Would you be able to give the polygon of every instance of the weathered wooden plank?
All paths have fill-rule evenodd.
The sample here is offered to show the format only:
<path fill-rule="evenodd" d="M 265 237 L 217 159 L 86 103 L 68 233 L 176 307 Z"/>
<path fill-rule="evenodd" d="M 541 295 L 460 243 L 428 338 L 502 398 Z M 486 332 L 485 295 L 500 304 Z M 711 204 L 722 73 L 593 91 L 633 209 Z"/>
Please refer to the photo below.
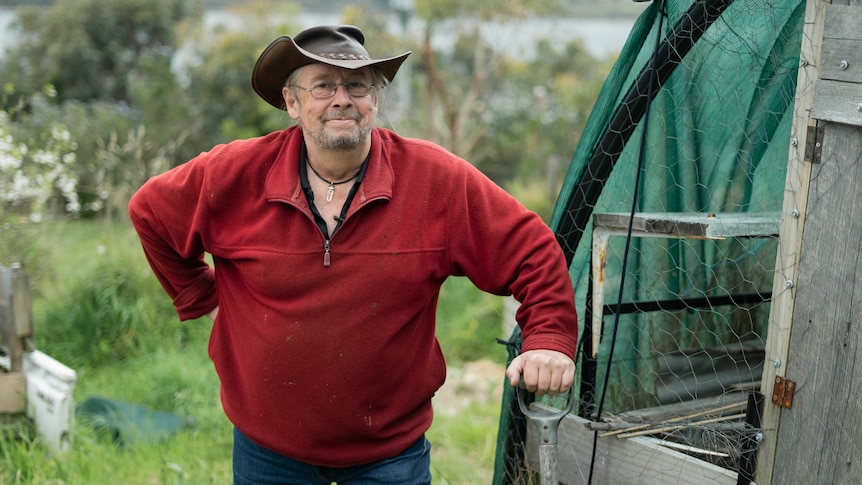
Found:
<path fill-rule="evenodd" d="M 0 267 L 0 314 L 0 340 L 9 356 L 10 364 L 8 369 L 14 372 L 22 369 L 23 352 L 34 349 L 27 347 L 32 345 L 33 328 L 32 307 L 28 278 L 25 272 L 19 266 L 13 267 Z"/>
<path fill-rule="evenodd" d="M 15 332 L 18 338 L 23 339 L 28 338 L 33 336 L 33 329 L 32 300 L 29 283 L 29 278 L 26 272 L 19 267 L 12 269 L 11 283 L 12 285 L 13 317 Z"/>
<path fill-rule="evenodd" d="M 820 79 L 857 83 L 862 82 L 862 40 L 831 39 L 823 38 L 822 53 L 820 71 Z"/>
<path fill-rule="evenodd" d="M 837 39 L 862 40 L 862 29 L 859 28 L 862 21 L 862 12 L 858 10 L 859 3 L 834 1 L 826 5 L 824 16 L 824 30 L 822 34 L 823 39 Z"/>
<path fill-rule="evenodd" d="M 622 439 L 613 436 L 598 439 L 593 475 L 593 485 L 644 485 L 667 484 L 731 485 L 737 483 L 737 473 L 663 446 L 655 438 L 645 437 Z M 570 414 L 563 419 L 558 430 L 557 470 L 560 481 L 571 485 L 586 483 L 590 473 L 591 460 L 594 432 L 586 428 L 587 420 Z M 532 424 L 528 423 L 526 444 L 527 462 L 533 470 L 538 470 L 537 433 Z M 538 404 L 533 405 L 538 410 L 549 410 Z"/>
<path fill-rule="evenodd" d="M 858 126 L 862 126 L 862 84 L 842 82 L 824 79 L 818 81 L 810 114 L 811 118 Z"/>
<path fill-rule="evenodd" d="M 824 12 L 824 29 L 819 64 L 819 80 L 816 86 L 810 114 L 811 118 L 854 125 L 862 127 L 862 31 L 859 27 L 862 23 L 862 7 L 847 5 L 827 5 Z"/>
<path fill-rule="evenodd" d="M 26 397 L 26 375 L 22 372 L 16 372 L 6 373 L 0 372 L 0 413 L 19 413 L 25 411 Z"/>
<path fill-rule="evenodd" d="M 797 277 L 803 230 L 807 218 L 806 211 L 812 164 L 805 161 L 808 128 L 817 122 L 807 115 L 812 104 L 815 84 L 819 74 L 819 60 L 824 27 L 826 0 L 807 0 L 800 55 L 801 66 L 798 72 L 792 132 L 781 215 L 780 235 L 776 260 L 766 348 L 764 371 L 761 383 L 762 393 L 766 396 L 761 424 L 763 439 L 757 452 L 756 483 L 767 484 L 773 483 L 773 471 L 776 466 L 777 435 L 782 409 L 771 404 L 770 396 L 776 376 L 784 376 L 786 363 L 788 359 L 793 313 L 795 303 L 793 287 Z"/>
<path fill-rule="evenodd" d="M 862 298 L 862 189 L 862 128 L 828 122 L 824 128 L 824 142 L 822 162 L 813 168 L 809 194 L 808 215 L 802 244 L 790 347 L 792 352 L 785 375 L 796 382 L 793 407 L 782 411 L 778 437 L 773 483 L 794 483 L 817 484 L 857 483 L 862 473 L 862 449 L 858 437 L 862 432 L 862 405 L 858 384 L 862 369 L 862 359 L 857 358 L 862 348 L 862 310 L 859 305 Z"/>
<path fill-rule="evenodd" d="M 653 236 L 707 238 L 756 237 L 779 235 L 779 213 L 719 213 L 715 214 L 697 213 L 636 213 L 632 223 L 633 231 L 640 236 Z M 594 215 L 594 227 L 602 227 L 610 229 L 625 230 L 628 225 L 630 214 L 608 213 Z"/>

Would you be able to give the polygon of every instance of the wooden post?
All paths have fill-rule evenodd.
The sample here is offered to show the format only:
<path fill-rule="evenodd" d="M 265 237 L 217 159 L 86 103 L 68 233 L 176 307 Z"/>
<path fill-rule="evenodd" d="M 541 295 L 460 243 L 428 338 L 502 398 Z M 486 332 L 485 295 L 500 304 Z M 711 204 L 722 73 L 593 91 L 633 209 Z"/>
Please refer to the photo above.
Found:
<path fill-rule="evenodd" d="M 859 259 L 862 226 L 857 215 L 862 208 L 858 188 L 862 181 L 859 156 L 862 151 L 862 70 L 862 35 L 858 26 L 862 19 L 862 0 L 808 0 L 806 15 L 794 128 L 799 144 L 790 154 L 784 207 L 786 223 L 782 224 L 767 347 L 767 366 L 762 383 L 765 405 L 762 427 L 764 436 L 757 462 L 756 483 L 855 483 L 862 470 L 856 459 L 861 450 L 855 439 L 862 427 L 862 407 L 855 386 L 862 364 L 855 356 L 862 348 L 862 333 L 855 324 L 860 318 L 856 309 L 862 290 L 856 283 L 862 269 Z M 779 407 L 773 401 L 775 385 L 780 380 L 794 392 L 791 408 Z M 795 210 L 799 217 L 795 223 L 787 216 L 787 210 Z"/>
<path fill-rule="evenodd" d="M 32 346 L 33 330 L 32 303 L 29 287 L 29 281 L 25 272 L 21 269 L 20 265 L 15 264 L 10 267 L 0 267 L 0 308 L 3 314 L 0 318 L 0 326 L 2 330 L 3 342 L 7 349 L 10 357 L 10 370 L 14 372 L 21 371 L 24 352 L 33 350 Z"/>
<path fill-rule="evenodd" d="M 776 440 L 781 408 L 773 405 L 770 400 L 776 376 L 784 376 L 789 354 L 789 347 L 794 300 L 794 287 L 797 279 L 811 174 L 811 163 L 805 161 L 806 146 L 814 141 L 808 139 L 808 131 L 817 124 L 808 115 L 814 95 L 814 84 L 818 74 L 818 63 L 823 26 L 823 11 L 826 0 L 807 0 L 805 14 L 791 140 L 780 226 L 780 236 L 777 253 L 763 374 L 761 388 L 764 397 L 764 408 L 761 422 L 763 438 L 758 452 L 755 477 L 758 484 L 772 484 L 772 471 L 775 465 Z"/>
<path fill-rule="evenodd" d="M 32 351 L 33 323 L 31 298 L 28 279 L 26 274 L 19 265 L 14 265 L 10 268 L 0 266 L 0 340 L 9 358 L 9 372 L 0 372 L 0 413 L 16 413 L 25 409 L 26 378 L 23 372 L 23 361 L 24 351 Z"/>

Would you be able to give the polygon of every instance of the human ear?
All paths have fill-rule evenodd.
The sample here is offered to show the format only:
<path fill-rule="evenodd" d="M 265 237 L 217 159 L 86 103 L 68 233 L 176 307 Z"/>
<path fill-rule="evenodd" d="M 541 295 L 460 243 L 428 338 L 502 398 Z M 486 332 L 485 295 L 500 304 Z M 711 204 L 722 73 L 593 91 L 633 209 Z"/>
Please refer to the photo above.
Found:
<path fill-rule="evenodd" d="M 282 88 L 282 96 L 284 100 L 286 110 L 291 118 L 295 120 L 300 117 L 300 109 L 299 100 L 295 97 L 293 93 L 289 87 L 286 86 Z"/>

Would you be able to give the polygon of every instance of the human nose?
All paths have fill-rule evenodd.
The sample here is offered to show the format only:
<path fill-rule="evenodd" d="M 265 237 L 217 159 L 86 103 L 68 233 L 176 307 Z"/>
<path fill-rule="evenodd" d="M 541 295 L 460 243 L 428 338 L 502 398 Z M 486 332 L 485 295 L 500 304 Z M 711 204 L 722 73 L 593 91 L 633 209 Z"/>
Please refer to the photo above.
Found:
<path fill-rule="evenodd" d="M 352 98 L 347 91 L 347 86 L 343 83 L 339 83 L 335 85 L 335 91 L 332 98 L 332 102 L 337 102 L 337 104 L 352 104 Z"/>

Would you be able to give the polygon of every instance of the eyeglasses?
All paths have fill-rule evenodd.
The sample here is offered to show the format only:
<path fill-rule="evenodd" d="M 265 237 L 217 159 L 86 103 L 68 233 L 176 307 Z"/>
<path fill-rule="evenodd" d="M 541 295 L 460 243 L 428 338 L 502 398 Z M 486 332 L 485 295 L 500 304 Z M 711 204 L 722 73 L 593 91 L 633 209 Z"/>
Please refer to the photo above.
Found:
<path fill-rule="evenodd" d="M 344 86 L 346 93 L 352 97 L 363 97 L 369 95 L 375 86 L 372 84 L 368 84 L 358 81 L 350 81 L 342 83 L 321 82 L 309 88 L 296 85 L 291 86 L 308 91 L 312 97 L 319 99 L 325 99 L 335 96 L 339 86 Z"/>

